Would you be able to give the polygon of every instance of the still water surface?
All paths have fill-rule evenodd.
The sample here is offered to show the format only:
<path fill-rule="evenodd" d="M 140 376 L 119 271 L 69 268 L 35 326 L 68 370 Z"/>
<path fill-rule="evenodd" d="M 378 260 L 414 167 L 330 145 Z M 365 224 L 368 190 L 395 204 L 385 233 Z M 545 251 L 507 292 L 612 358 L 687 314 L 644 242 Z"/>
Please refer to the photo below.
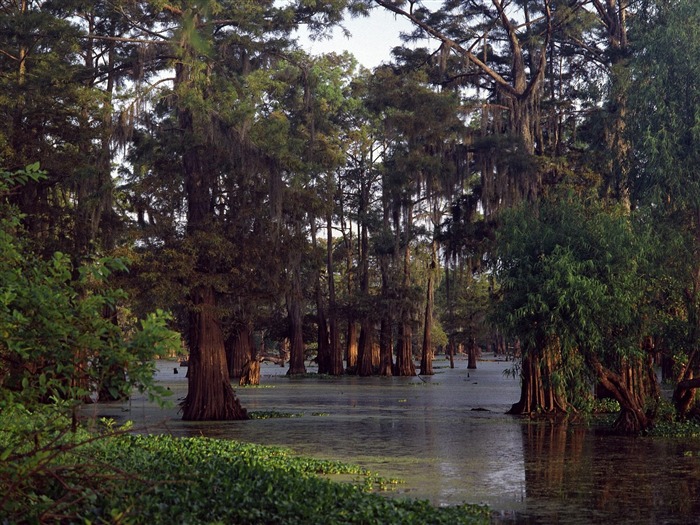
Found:
<path fill-rule="evenodd" d="M 91 407 L 96 414 L 134 421 L 144 432 L 225 438 L 262 444 L 285 446 L 303 455 L 354 462 L 383 476 L 404 480 L 391 495 L 427 499 L 435 504 L 486 503 L 494 510 L 494 523 L 588 524 L 592 523 L 671 524 L 700 523 L 700 440 L 672 440 L 610 436 L 603 430 L 568 424 L 535 423 L 504 414 L 519 395 L 518 381 L 502 373 L 511 363 L 492 360 L 480 361 L 477 370 L 466 370 L 466 361 L 457 361 L 453 370 L 443 360 L 435 360 L 435 376 L 403 378 L 287 378 L 284 368 L 263 363 L 261 387 L 241 388 L 236 391 L 248 411 L 273 411 L 293 413 L 300 417 L 263 419 L 240 422 L 193 423 L 180 421 L 176 409 L 158 409 L 139 396 L 124 404 L 102 404 Z M 173 362 L 159 362 L 158 378 L 180 398 L 187 392 L 183 368 L 175 375 Z"/>

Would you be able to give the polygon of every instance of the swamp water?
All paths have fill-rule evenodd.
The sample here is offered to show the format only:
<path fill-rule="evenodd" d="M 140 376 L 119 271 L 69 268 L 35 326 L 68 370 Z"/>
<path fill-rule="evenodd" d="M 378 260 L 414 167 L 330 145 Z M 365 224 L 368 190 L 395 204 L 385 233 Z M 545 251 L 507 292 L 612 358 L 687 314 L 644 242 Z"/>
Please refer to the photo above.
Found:
<path fill-rule="evenodd" d="M 588 524 L 592 523 L 675 524 L 700 523 L 700 441 L 619 437 L 575 424 L 536 423 L 504 414 L 519 397 L 519 381 L 503 374 L 511 363 L 488 360 L 480 361 L 477 370 L 466 370 L 466 361 L 457 361 L 454 370 L 442 359 L 434 360 L 435 376 L 403 378 L 361 378 L 348 376 L 339 378 L 289 378 L 284 375 L 286 368 L 264 363 L 260 387 L 237 388 L 237 394 L 248 411 L 293 413 L 297 416 L 234 422 L 199 423 L 181 421 L 176 409 L 159 409 L 140 396 L 126 403 L 95 404 L 86 409 L 86 415 L 109 416 L 120 422 L 131 419 L 141 432 L 188 436 L 204 436 L 283 446 L 305 456 L 341 460 L 361 465 L 386 478 L 403 480 L 388 496 L 427 499 L 434 504 L 485 503 L 494 511 L 493 523 Z M 174 373 L 177 363 L 160 361 L 156 378 L 173 391 L 175 400 L 186 394 L 185 367 Z"/>

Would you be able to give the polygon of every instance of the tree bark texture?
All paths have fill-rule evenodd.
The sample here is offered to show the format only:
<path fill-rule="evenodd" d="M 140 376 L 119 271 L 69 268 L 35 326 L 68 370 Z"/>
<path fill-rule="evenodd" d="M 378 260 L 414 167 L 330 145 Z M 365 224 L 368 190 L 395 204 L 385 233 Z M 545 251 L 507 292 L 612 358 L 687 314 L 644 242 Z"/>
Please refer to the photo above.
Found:
<path fill-rule="evenodd" d="M 434 375 L 432 363 L 433 359 L 432 331 L 433 327 L 434 292 L 435 282 L 435 275 L 437 271 L 437 243 L 434 239 L 431 244 L 431 260 L 430 267 L 428 271 L 428 280 L 426 294 L 426 303 L 424 319 L 424 328 L 420 372 L 421 375 Z"/>
<path fill-rule="evenodd" d="M 234 329 L 233 333 L 229 337 L 226 343 L 226 352 L 229 374 L 230 378 L 240 378 L 243 372 L 244 366 L 254 357 L 254 346 L 252 338 L 252 327 L 248 326 L 241 326 Z"/>
<path fill-rule="evenodd" d="M 373 360 L 373 352 L 372 348 L 373 344 L 373 328 L 371 320 L 367 319 L 362 319 L 359 342 L 358 363 L 358 368 L 357 375 L 365 377 L 369 376 L 374 373 Z"/>
<path fill-rule="evenodd" d="M 260 385 L 260 360 L 256 358 L 248 361 L 243 368 L 241 376 L 240 375 L 239 385 L 243 386 L 252 385 Z"/>
<path fill-rule="evenodd" d="M 604 366 L 595 355 L 590 354 L 585 357 L 593 369 L 601 385 L 610 392 L 620 405 L 621 411 L 614 425 L 615 429 L 621 433 L 628 434 L 636 434 L 650 427 L 654 420 L 645 411 L 646 398 L 634 388 L 627 377 L 627 371 L 623 368 L 623 374 L 617 373 Z"/>
<path fill-rule="evenodd" d="M 568 403 L 562 388 L 556 386 L 553 375 L 558 363 L 557 345 L 552 341 L 545 341 L 538 348 L 530 349 L 523 354 L 521 366 L 521 396 L 519 401 L 512 406 L 508 413 L 518 415 L 562 415 L 566 413 Z"/>
<path fill-rule="evenodd" d="M 183 419 L 193 421 L 226 420 L 247 419 L 247 413 L 236 397 L 230 382 L 226 360 L 223 336 L 217 315 L 214 289 L 209 286 L 201 286 L 192 292 L 192 299 L 195 305 L 190 314 L 190 351 L 188 377 L 188 393 L 182 404 Z"/>
<path fill-rule="evenodd" d="M 354 319 L 351 316 L 348 321 L 346 344 L 346 365 L 349 370 L 356 370 L 358 362 L 358 326 Z"/>
<path fill-rule="evenodd" d="M 415 365 L 413 361 L 412 348 L 412 330 L 410 321 L 403 321 L 400 326 L 400 330 L 394 375 L 401 376 L 415 376 L 416 372 Z"/>

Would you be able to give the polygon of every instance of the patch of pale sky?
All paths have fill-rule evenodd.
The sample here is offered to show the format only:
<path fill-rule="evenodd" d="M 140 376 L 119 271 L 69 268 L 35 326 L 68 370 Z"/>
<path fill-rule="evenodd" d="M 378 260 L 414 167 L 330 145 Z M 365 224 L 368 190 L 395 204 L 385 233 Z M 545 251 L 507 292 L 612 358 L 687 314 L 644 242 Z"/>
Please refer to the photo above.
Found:
<path fill-rule="evenodd" d="M 383 63 L 388 63 L 391 59 L 391 50 L 402 44 L 399 33 L 410 31 L 412 27 L 409 21 L 384 9 L 373 9 L 368 17 L 348 18 L 343 25 L 350 31 L 350 36 L 345 36 L 341 30 L 337 28 L 334 30 L 330 39 L 311 41 L 305 33 L 301 32 L 299 40 L 303 48 L 312 54 L 317 55 L 333 52 L 340 53 L 344 51 L 348 51 L 353 54 L 361 65 L 371 69 Z"/>

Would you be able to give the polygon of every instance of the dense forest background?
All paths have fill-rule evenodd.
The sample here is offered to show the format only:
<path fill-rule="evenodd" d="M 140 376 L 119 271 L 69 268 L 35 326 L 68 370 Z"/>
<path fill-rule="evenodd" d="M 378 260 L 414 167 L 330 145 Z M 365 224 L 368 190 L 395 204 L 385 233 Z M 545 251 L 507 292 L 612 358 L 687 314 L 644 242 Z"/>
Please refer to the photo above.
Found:
<path fill-rule="evenodd" d="M 0 0 L 0 187 L 3 249 L 0 296 L 0 379 L 9 391 L 36 386 L 43 395 L 117 398 L 146 378 L 129 367 L 174 346 L 172 330 L 180 333 L 189 361 L 189 393 L 182 406 L 185 420 L 246 418 L 230 384 L 266 355 L 282 355 L 290 375 L 306 374 L 305 362 L 315 356 L 320 374 L 397 375 L 431 374 L 434 351 L 467 352 L 473 367 L 480 348 L 515 355 L 523 392 L 512 413 L 556 415 L 587 410 L 595 391 L 614 397 L 621 405 L 617 428 L 635 433 L 654 424 L 661 397 L 655 366 L 674 387 L 672 403 L 678 418 L 693 416 L 700 369 L 700 158 L 700 5 L 690 0 L 447 0 L 442 3 L 380 0 L 278 1 Z M 349 54 L 308 55 L 296 40 L 301 25 L 319 38 L 348 17 L 369 16 L 380 8 L 410 20 L 414 29 L 388 63 L 367 71 Z"/>

